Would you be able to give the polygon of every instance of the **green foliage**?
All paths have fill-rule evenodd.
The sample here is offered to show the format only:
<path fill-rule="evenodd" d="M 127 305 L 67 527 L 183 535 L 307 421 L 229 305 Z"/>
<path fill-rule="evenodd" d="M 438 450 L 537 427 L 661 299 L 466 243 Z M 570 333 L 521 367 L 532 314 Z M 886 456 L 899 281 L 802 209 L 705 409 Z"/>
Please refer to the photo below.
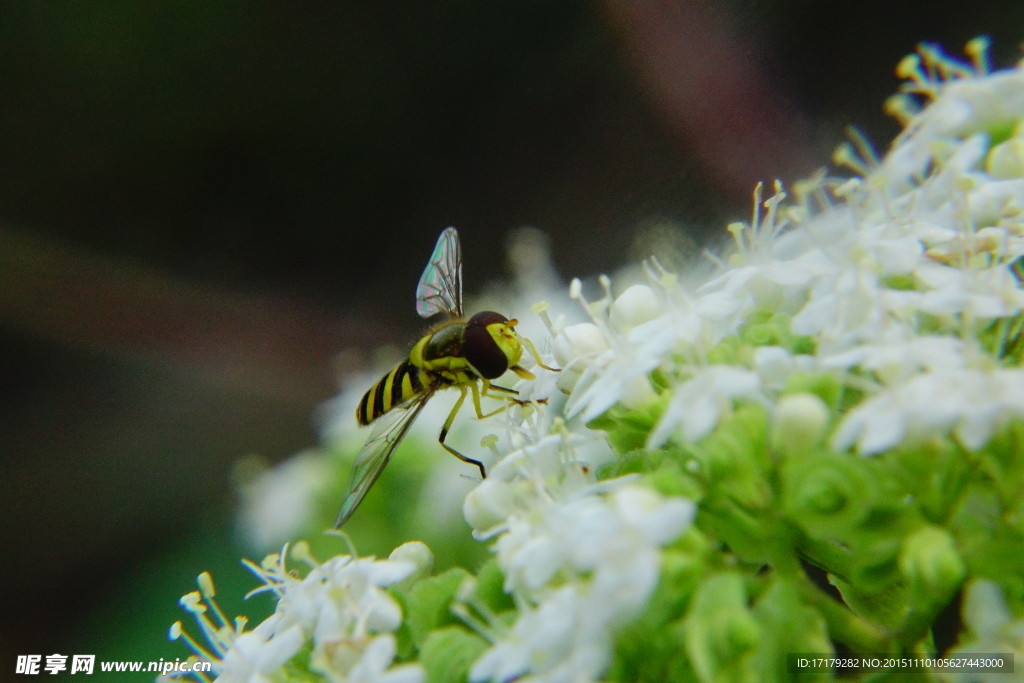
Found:
<path fill-rule="evenodd" d="M 663 553 L 661 579 L 647 609 L 620 632 L 609 680 L 726 682 L 791 680 L 785 654 L 800 652 L 828 653 L 840 646 L 854 652 L 935 652 L 934 629 L 967 580 L 985 579 L 994 582 L 1012 615 L 1024 612 L 1024 422 L 1010 421 L 981 451 L 968 451 L 953 437 L 941 436 L 910 443 L 870 458 L 832 451 L 826 444 L 784 452 L 773 447 L 771 415 L 759 404 L 736 404 L 708 436 L 692 444 L 671 443 L 661 450 L 646 450 L 644 428 L 660 409 L 631 414 L 619 405 L 596 421 L 614 443 L 627 445 L 620 460 L 601 471 L 602 478 L 637 472 L 662 495 L 682 495 L 699 502 L 696 528 Z M 829 373 L 794 373 L 781 395 L 810 394 L 819 398 L 831 413 L 830 426 L 862 398 Z M 761 315 L 740 333 L 746 342 L 780 343 L 769 318 Z M 715 346 L 715 360 L 740 361 L 749 346 L 732 337 Z M 816 672 L 800 680 L 830 680 L 833 674 Z M 820 583 L 821 573 L 808 574 L 809 565 L 824 571 L 831 586 Z M 871 679 L 897 680 L 894 674 L 881 673 Z"/>
<path fill-rule="evenodd" d="M 514 609 L 514 604 L 511 596 L 504 591 L 504 577 L 496 561 L 492 559 L 483 566 L 477 576 L 476 594 L 493 612 L 498 613 Z"/>
<path fill-rule="evenodd" d="M 669 396 L 665 394 L 661 398 L 638 410 L 630 410 L 615 405 L 604 414 L 587 424 L 588 428 L 607 431 L 609 443 L 618 454 L 623 455 L 645 448 L 647 436 L 654 427 L 663 412 Z"/>
<path fill-rule="evenodd" d="M 844 392 L 844 386 L 838 377 L 832 374 L 820 373 L 795 372 L 788 379 L 782 395 L 801 393 L 808 393 L 818 396 L 828 406 L 833 409 L 839 406 Z"/>
<path fill-rule="evenodd" d="M 471 665 L 488 647 L 488 643 L 480 637 L 459 626 L 448 626 L 432 631 L 422 646 L 420 652 L 420 661 L 426 670 L 428 683 L 463 683 L 468 680 L 468 672 Z"/>
<path fill-rule="evenodd" d="M 421 649 L 433 630 L 453 624 L 458 623 L 450 608 L 456 594 L 462 584 L 471 575 L 465 569 L 453 568 L 442 574 L 419 581 L 407 594 L 406 602 L 405 623 L 408 627 L 413 641 Z"/>
<path fill-rule="evenodd" d="M 888 274 L 880 277 L 879 284 L 886 288 L 901 291 L 912 291 L 917 289 L 917 283 L 913 275 L 909 274 Z"/>
<path fill-rule="evenodd" d="M 813 354 L 816 349 L 814 339 L 795 335 L 791 331 L 790 316 L 782 312 L 769 310 L 758 310 L 748 316 L 738 332 L 738 340 L 742 343 L 753 347 L 762 346 L 780 346 L 795 354 Z"/>
<path fill-rule="evenodd" d="M 683 624 L 683 643 L 697 677 L 702 681 L 737 682 L 757 680 L 756 673 L 751 667 L 750 661 L 763 637 L 763 630 L 750 608 L 742 575 L 735 570 L 712 575 L 700 583 Z"/>
<path fill-rule="evenodd" d="M 1006 366 L 1020 366 L 1024 360 L 1024 313 L 1011 317 L 998 319 L 980 330 L 978 337 L 979 344 L 994 357 L 1000 360 Z"/>
<path fill-rule="evenodd" d="M 773 578 L 767 590 L 757 599 L 752 611 L 761 628 L 761 641 L 750 661 L 751 667 L 757 674 L 756 680 L 766 683 L 780 683 L 790 680 L 791 676 L 787 671 L 787 654 L 804 652 L 831 653 L 832 648 L 825 620 L 814 606 L 807 604 L 802 596 L 796 581 L 778 576 Z M 826 680 L 829 676 L 824 673 L 809 675 L 802 681 Z"/>

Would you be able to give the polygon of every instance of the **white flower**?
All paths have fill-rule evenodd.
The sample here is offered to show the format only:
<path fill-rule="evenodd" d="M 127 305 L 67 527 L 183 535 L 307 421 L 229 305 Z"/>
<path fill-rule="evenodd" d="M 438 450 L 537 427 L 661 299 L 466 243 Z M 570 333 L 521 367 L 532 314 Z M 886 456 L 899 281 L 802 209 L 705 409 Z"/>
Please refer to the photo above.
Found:
<path fill-rule="evenodd" d="M 1024 177 L 1024 139 L 1017 136 L 998 145 L 991 150 L 987 158 L 986 171 L 995 178 L 1017 178 Z"/>
<path fill-rule="evenodd" d="M 218 679 L 228 683 L 268 683 L 275 671 L 297 653 L 306 640 L 300 627 L 282 627 L 280 615 L 274 614 L 251 631 L 244 630 L 249 620 L 239 616 L 230 624 L 216 602 L 214 584 L 211 576 L 205 572 L 196 579 L 201 591 L 188 593 L 179 600 L 180 605 L 191 614 L 208 644 L 206 649 L 184 630 L 180 621 L 172 625 L 168 635 L 171 640 L 183 640 L 195 655 L 190 660 L 209 662 Z M 200 675 L 181 673 L 166 677 L 171 679 L 194 675 L 199 682 L 209 680 Z"/>
<path fill-rule="evenodd" d="M 784 388 L 787 381 L 793 373 L 800 370 L 811 371 L 817 366 L 814 357 L 802 355 L 793 356 L 785 348 L 777 346 L 762 346 L 754 349 L 753 366 L 760 377 L 762 388 L 776 393 Z"/>
<path fill-rule="evenodd" d="M 375 637 L 366 647 L 361 658 L 349 671 L 344 680 L 348 683 L 422 683 L 425 679 L 425 671 L 420 665 L 408 664 L 390 668 L 397 651 L 395 637 L 390 634 Z"/>
<path fill-rule="evenodd" d="M 663 308 L 660 301 L 651 288 L 644 285 L 633 285 L 620 294 L 611 306 L 609 317 L 611 323 L 620 333 L 626 333 L 634 327 L 660 316 Z"/>
<path fill-rule="evenodd" d="M 214 600 L 213 580 L 205 573 L 198 578 L 201 591 L 185 595 L 180 602 L 192 614 L 213 651 L 207 651 L 184 632 L 179 621 L 171 629 L 171 639 L 182 638 L 200 658 L 210 661 L 220 680 L 233 683 L 267 683 L 277 679 L 278 670 L 308 643 L 313 645 L 309 666 L 332 681 L 358 681 L 388 683 L 422 683 L 425 674 L 419 664 L 388 669 L 395 655 L 395 639 L 389 634 L 401 625 L 402 613 L 396 601 L 381 589 L 406 578 L 429 562 L 422 549 L 409 544 L 396 550 L 396 557 L 410 557 L 413 561 L 354 558 L 344 554 L 321 564 L 313 559 L 304 541 L 296 545 L 293 554 L 310 565 L 310 572 L 302 579 L 284 567 L 285 552 L 268 556 L 260 566 L 246 563 L 265 585 L 252 593 L 271 591 L 279 597 L 275 613 L 251 631 L 245 631 L 246 619 L 240 617 L 229 625 Z M 211 612 L 216 623 L 207 617 Z"/>
<path fill-rule="evenodd" d="M 568 365 L 577 359 L 595 357 L 608 348 L 607 340 L 597 325 L 590 323 L 581 323 L 564 328 L 555 339 L 554 350 L 554 356 L 557 362 L 563 366 Z"/>
<path fill-rule="evenodd" d="M 515 492 L 512 486 L 494 476 L 492 471 L 492 476 L 488 477 L 470 492 L 464 500 L 463 511 L 466 521 L 472 528 L 486 537 L 492 529 L 503 524 L 514 508 L 515 502 Z"/>
<path fill-rule="evenodd" d="M 526 605 L 511 630 L 477 661 L 470 674 L 473 681 L 504 681 L 521 676 L 534 681 L 595 681 L 610 661 L 613 630 L 641 610 L 657 583 L 661 546 L 674 540 L 692 521 L 696 507 L 690 502 L 679 498 L 665 499 L 649 489 L 619 481 L 607 481 L 562 501 L 542 494 L 533 505 L 513 514 L 496 545 L 498 560 L 506 576 L 505 588 Z M 600 491 L 614 489 L 609 495 Z"/>
<path fill-rule="evenodd" d="M 298 624 L 313 637 L 316 646 L 352 637 L 361 637 L 368 632 L 394 631 L 401 624 L 401 611 L 397 602 L 382 588 L 402 580 L 417 570 L 412 562 L 355 558 L 342 554 L 313 567 L 304 579 L 297 579 L 283 570 L 283 565 L 259 574 L 279 596 L 277 611 L 283 624 Z"/>
<path fill-rule="evenodd" d="M 826 355 L 821 358 L 821 367 L 848 369 L 856 367 L 873 372 L 880 380 L 889 385 L 906 380 L 923 371 L 958 370 L 966 365 L 967 346 L 960 338 L 929 335 L 919 337 L 907 326 L 894 324 L 886 327 L 878 337 L 876 343 L 860 345 L 838 353 Z"/>
<path fill-rule="evenodd" d="M 792 319 L 792 331 L 799 335 L 816 337 L 827 346 L 843 347 L 873 338 L 884 323 L 886 312 L 882 305 L 882 294 L 876 274 L 868 270 L 850 268 L 837 275 L 819 280 L 812 290 L 807 305 Z"/>
<path fill-rule="evenodd" d="M 757 373 L 732 366 L 716 365 L 695 371 L 693 377 L 676 388 L 669 404 L 657 425 L 648 438 L 648 447 L 658 448 L 663 445 L 681 429 L 681 437 L 688 441 L 697 440 L 709 433 L 716 425 L 723 412 L 735 398 L 744 397 L 756 400 L 760 398 L 761 380 Z"/>
<path fill-rule="evenodd" d="M 215 667 L 220 683 L 269 683 L 272 679 L 272 674 L 294 656 L 301 648 L 304 643 L 304 634 L 299 626 L 293 626 L 280 632 L 276 631 L 277 621 L 273 617 L 262 623 L 252 631 L 243 633 L 234 638 L 224 657 Z"/>
<path fill-rule="evenodd" d="M 598 626 L 581 599 L 579 586 L 568 585 L 552 593 L 536 608 L 525 608 L 507 637 L 496 644 L 474 663 L 470 671 L 470 680 L 476 683 L 489 680 L 502 682 L 514 680 L 527 682 L 570 683 L 598 680 L 607 664 L 611 644 L 609 634 Z"/>
<path fill-rule="evenodd" d="M 965 586 L 962 613 L 967 632 L 960 642 L 948 652 L 946 656 L 967 655 L 977 653 L 997 653 L 996 658 L 1003 658 L 1005 663 L 1009 664 L 1008 658 L 999 656 L 1007 654 L 1014 658 L 1014 674 L 998 674 L 1000 679 L 1018 683 L 1024 680 L 1024 673 L 1019 664 L 1024 654 L 1024 620 L 1015 620 L 1007 606 L 999 585 L 989 579 L 975 579 Z M 937 674 L 940 680 L 952 683 L 967 683 L 978 680 L 978 674 L 950 672 Z"/>
<path fill-rule="evenodd" d="M 402 564 L 411 563 L 415 568 L 413 572 L 401 580 L 407 582 L 430 576 L 434 563 L 434 555 L 425 544 L 419 541 L 409 541 L 394 549 L 389 556 L 389 561 Z"/>
<path fill-rule="evenodd" d="M 938 264 L 927 264 L 917 269 L 914 274 L 931 289 L 923 295 L 920 305 L 921 310 L 936 314 L 969 313 L 976 317 L 987 319 L 1015 314 L 1024 309 L 1024 292 L 1006 264 L 980 270 L 969 269 L 965 270 Z"/>
<path fill-rule="evenodd" d="M 1024 370 L 995 369 L 990 371 L 954 368 L 921 374 L 904 383 L 885 390 L 857 406 L 842 422 L 832 440 L 833 448 L 844 450 L 856 444 L 858 451 L 865 455 L 876 454 L 894 447 L 906 439 L 915 439 L 951 431 L 969 448 L 976 449 L 982 447 L 1003 420 L 1010 417 L 1024 418 Z"/>

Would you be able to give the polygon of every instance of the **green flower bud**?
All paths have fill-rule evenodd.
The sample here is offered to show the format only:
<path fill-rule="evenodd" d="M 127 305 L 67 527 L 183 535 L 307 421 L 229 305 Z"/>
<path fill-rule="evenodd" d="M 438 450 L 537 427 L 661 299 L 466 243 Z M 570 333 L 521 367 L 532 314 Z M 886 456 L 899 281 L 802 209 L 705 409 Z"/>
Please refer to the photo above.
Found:
<path fill-rule="evenodd" d="M 837 455 L 820 455 L 807 458 L 786 459 L 782 467 L 784 508 L 789 518 L 813 537 L 834 537 L 843 530 L 853 529 L 871 513 L 874 486 L 861 470 L 865 464 Z"/>
<path fill-rule="evenodd" d="M 839 378 L 832 374 L 820 373 L 795 372 L 788 379 L 783 394 L 808 393 L 818 396 L 828 407 L 835 407 L 838 403 L 843 390 L 843 385 Z"/>
<path fill-rule="evenodd" d="M 958 588 L 966 576 L 967 570 L 956 549 L 954 540 L 946 529 L 935 526 L 926 526 L 913 533 L 905 539 L 899 558 L 900 571 L 908 581 L 915 603 L 945 603 Z"/>
<path fill-rule="evenodd" d="M 433 568 L 434 556 L 428 547 L 420 541 L 410 541 L 399 546 L 389 555 L 389 560 L 409 562 L 416 566 L 415 571 L 402 582 L 407 586 L 429 576 Z"/>
<path fill-rule="evenodd" d="M 808 452 L 819 443 L 827 425 L 829 417 L 829 410 L 822 399 L 811 393 L 797 393 L 782 397 L 776 405 L 772 430 L 772 446 L 787 455 Z"/>

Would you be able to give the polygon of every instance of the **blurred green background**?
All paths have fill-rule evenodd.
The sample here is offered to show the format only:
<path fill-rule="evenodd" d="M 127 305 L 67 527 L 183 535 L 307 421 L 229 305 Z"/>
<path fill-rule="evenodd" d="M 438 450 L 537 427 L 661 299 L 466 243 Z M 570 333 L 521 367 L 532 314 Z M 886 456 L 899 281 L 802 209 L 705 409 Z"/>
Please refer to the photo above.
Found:
<path fill-rule="evenodd" d="M 718 239 L 721 225 L 749 214 L 749 192 L 757 179 L 795 180 L 825 163 L 847 124 L 858 124 L 882 150 L 899 128 L 881 114 L 881 103 L 897 87 L 892 67 L 921 40 L 941 41 L 951 53 L 982 32 L 993 37 L 995 64 L 1015 62 L 1024 32 L 1024 5 L 1008 0 L 976 4 L 868 0 L 863 3 L 642 1 L 236 2 L 78 0 L 73 2 L 0 1 L 0 536 L 6 560 L 0 564 L 0 681 L 11 674 L 16 654 L 93 653 L 103 660 L 184 656 L 182 646 L 165 642 L 166 627 L 182 616 L 175 602 L 203 569 L 213 572 L 228 612 L 258 618 L 270 601 L 239 602 L 253 582 L 237 562 L 246 554 L 233 529 L 232 463 L 254 453 L 273 463 L 317 442 L 315 408 L 334 393 L 338 376 L 367 366 L 381 345 L 403 347 L 418 335 L 412 295 L 425 258 L 442 227 L 458 225 L 464 244 L 468 292 L 505 276 L 504 235 L 525 224 L 546 230 L 560 272 L 583 276 L 609 271 L 665 242 L 684 251 Z M 369 500 L 374 522 L 352 521 L 361 551 L 383 553 L 421 530 L 386 500 Z M 439 546 L 438 565 L 477 561 L 466 535 Z M 384 487 L 416 486 L 417 464 L 396 470 Z"/>

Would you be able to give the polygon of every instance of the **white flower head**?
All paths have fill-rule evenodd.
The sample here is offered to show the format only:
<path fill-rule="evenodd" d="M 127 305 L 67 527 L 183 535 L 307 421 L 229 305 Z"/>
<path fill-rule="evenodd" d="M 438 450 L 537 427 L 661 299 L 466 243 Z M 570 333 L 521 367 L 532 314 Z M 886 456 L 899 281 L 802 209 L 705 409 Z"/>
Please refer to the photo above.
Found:
<path fill-rule="evenodd" d="M 1024 418 L 1024 371 L 999 369 L 990 371 L 955 368 L 920 374 L 906 382 L 883 391 L 859 405 L 845 418 L 833 437 L 832 446 L 838 450 L 846 450 L 855 444 L 862 455 L 873 455 L 895 447 L 904 440 L 916 440 L 933 435 L 951 432 L 969 448 L 976 449 L 983 446 L 1003 420 L 1011 417 Z"/>
<path fill-rule="evenodd" d="M 693 377 L 676 388 L 672 399 L 657 425 L 648 438 L 648 447 L 659 448 L 680 431 L 683 439 L 690 441 L 699 439 L 709 433 L 716 425 L 723 412 L 735 398 L 744 397 L 755 400 L 760 398 L 761 379 L 757 373 L 732 366 L 716 365 L 696 371 Z"/>
<path fill-rule="evenodd" d="M 509 519 L 507 531 L 496 541 L 498 560 L 506 575 L 506 589 L 529 605 L 519 616 L 512 629 L 474 664 L 470 679 L 502 681 L 519 676 L 538 681 L 595 680 L 608 664 L 614 629 L 641 610 L 657 583 L 661 546 L 674 540 L 693 520 L 695 505 L 680 498 L 665 499 L 644 486 L 629 485 L 629 479 L 605 482 L 561 501 L 545 496 Z"/>
<path fill-rule="evenodd" d="M 265 584 L 249 594 L 271 591 L 279 597 L 276 612 L 251 631 L 244 631 L 247 620 L 241 616 L 229 624 L 214 600 L 213 580 L 205 573 L 199 577 L 200 591 L 183 596 L 181 603 L 193 616 L 211 647 L 208 651 L 184 632 L 179 621 L 171 628 L 171 639 L 183 638 L 199 658 L 211 662 L 219 680 L 242 683 L 267 683 L 277 679 L 275 673 L 307 644 L 313 646 L 309 666 L 333 681 L 357 680 L 390 683 L 422 683 L 424 672 L 418 664 L 388 669 L 395 655 L 395 638 L 390 635 L 401 623 L 401 608 L 382 588 L 402 580 L 418 569 L 413 561 L 337 556 L 321 564 L 311 557 L 305 542 L 298 543 L 294 554 L 311 567 L 309 573 L 302 579 L 284 567 L 287 550 L 268 556 L 260 566 L 247 562 L 248 566 Z M 413 555 L 423 561 L 422 553 L 413 548 L 400 555 Z"/>

